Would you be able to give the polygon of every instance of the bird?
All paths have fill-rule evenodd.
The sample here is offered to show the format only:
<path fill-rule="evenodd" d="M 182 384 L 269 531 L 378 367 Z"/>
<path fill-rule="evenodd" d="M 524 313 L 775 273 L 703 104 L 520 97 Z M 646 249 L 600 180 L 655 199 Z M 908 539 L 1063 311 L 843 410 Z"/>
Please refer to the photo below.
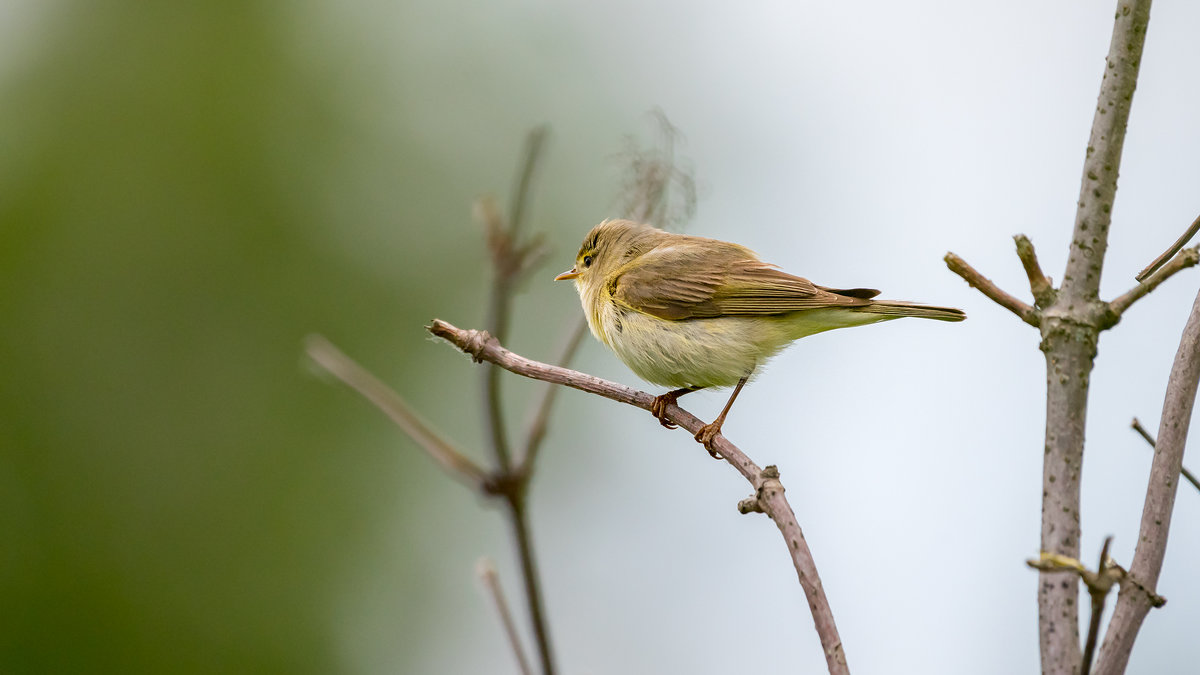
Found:
<path fill-rule="evenodd" d="M 905 317 L 914 317 L 956 322 L 967 318 L 961 309 L 874 298 L 881 292 L 870 288 L 835 289 L 818 285 L 761 260 L 753 251 L 736 243 L 671 232 L 631 220 L 608 219 L 593 227 L 584 238 L 571 268 L 555 277 L 556 281 L 573 280 L 591 333 L 644 381 L 672 389 L 655 397 L 650 411 L 667 429 L 676 427 L 666 419 L 666 408 L 684 395 L 701 389 L 735 387 L 716 420 L 700 428 L 695 437 L 714 458 L 721 458 L 712 445 L 741 389 L 764 363 L 795 340 L 828 330 L 864 325 Z"/>

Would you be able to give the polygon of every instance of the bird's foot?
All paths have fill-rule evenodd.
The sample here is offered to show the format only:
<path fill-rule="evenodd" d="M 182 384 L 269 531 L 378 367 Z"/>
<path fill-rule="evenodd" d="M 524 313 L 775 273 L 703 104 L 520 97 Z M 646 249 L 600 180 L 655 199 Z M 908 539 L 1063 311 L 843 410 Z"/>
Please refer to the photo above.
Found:
<path fill-rule="evenodd" d="M 679 394 L 674 391 L 655 397 L 651 405 L 651 412 L 659 421 L 662 426 L 668 429 L 673 429 L 678 428 L 676 424 L 672 423 L 666 419 L 666 412 L 667 406 L 676 404 Z"/>
<path fill-rule="evenodd" d="M 705 448 L 712 457 L 719 460 L 724 458 L 713 448 L 713 442 L 715 438 L 721 431 L 721 426 L 720 422 L 716 422 L 705 425 L 698 430 L 694 436 L 696 441 L 703 444 Z"/>

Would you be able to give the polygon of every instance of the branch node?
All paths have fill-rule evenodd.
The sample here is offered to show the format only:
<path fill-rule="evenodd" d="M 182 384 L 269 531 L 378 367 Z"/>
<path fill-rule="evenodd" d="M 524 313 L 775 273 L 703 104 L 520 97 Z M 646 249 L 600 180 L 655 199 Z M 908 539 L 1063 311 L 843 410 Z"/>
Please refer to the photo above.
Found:
<path fill-rule="evenodd" d="M 764 497 L 773 494 L 781 494 L 786 491 L 779 479 L 780 473 L 776 465 L 768 465 L 757 474 L 755 482 L 756 488 L 756 494 L 740 501 L 738 505 L 739 512 L 743 514 L 758 512 L 759 513 L 766 513 L 763 504 Z"/>
<path fill-rule="evenodd" d="M 501 470 L 490 472 L 485 478 L 481 486 L 485 494 L 489 496 L 504 497 L 510 500 L 520 499 L 524 488 L 524 475 L 516 472 L 506 472 Z"/>
<path fill-rule="evenodd" d="M 431 325 L 426 326 L 427 330 L 435 336 L 446 340 L 470 356 L 477 363 L 485 362 L 484 353 L 491 348 L 499 347 L 499 341 L 486 330 L 470 329 L 459 329 L 439 319 L 434 319 Z"/>
<path fill-rule="evenodd" d="M 1180 251 L 1167 263 L 1156 268 L 1155 272 L 1143 280 L 1135 287 L 1108 303 L 1109 313 L 1115 317 L 1112 323 L 1115 324 L 1122 314 L 1138 300 L 1142 298 L 1179 271 L 1200 264 L 1200 245 Z"/>
<path fill-rule="evenodd" d="M 765 513 L 765 512 L 757 496 L 751 496 L 739 501 L 737 507 L 739 513 L 744 515 L 751 513 Z"/>
<path fill-rule="evenodd" d="M 1105 595 L 1115 583 L 1131 585 L 1142 592 L 1153 607 L 1161 607 L 1166 603 L 1166 599 L 1152 591 L 1133 577 L 1110 557 L 1106 556 L 1100 572 L 1089 570 L 1078 560 L 1065 555 L 1042 551 L 1037 559 L 1026 559 L 1027 566 L 1043 572 L 1057 572 L 1072 573 L 1078 576 L 1088 588 L 1090 595 Z"/>
<path fill-rule="evenodd" d="M 476 363 L 482 363 L 484 360 L 482 355 L 485 349 L 491 344 L 499 344 L 487 330 L 476 330 L 472 329 L 467 332 L 466 339 L 466 343 L 463 347 L 463 351 L 471 355 L 473 359 Z"/>
<path fill-rule="evenodd" d="M 1167 603 L 1167 599 L 1164 597 L 1147 588 L 1135 579 L 1127 575 L 1125 579 L 1144 593 L 1152 608 L 1161 608 Z"/>

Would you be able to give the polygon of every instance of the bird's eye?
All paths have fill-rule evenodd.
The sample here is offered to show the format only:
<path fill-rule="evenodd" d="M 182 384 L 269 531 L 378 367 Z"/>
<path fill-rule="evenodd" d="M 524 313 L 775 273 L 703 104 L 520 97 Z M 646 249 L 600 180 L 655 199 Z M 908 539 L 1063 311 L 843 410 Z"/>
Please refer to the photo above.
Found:
<path fill-rule="evenodd" d="M 590 267 L 593 261 L 593 255 L 586 255 L 583 259 L 583 265 L 585 268 Z"/>

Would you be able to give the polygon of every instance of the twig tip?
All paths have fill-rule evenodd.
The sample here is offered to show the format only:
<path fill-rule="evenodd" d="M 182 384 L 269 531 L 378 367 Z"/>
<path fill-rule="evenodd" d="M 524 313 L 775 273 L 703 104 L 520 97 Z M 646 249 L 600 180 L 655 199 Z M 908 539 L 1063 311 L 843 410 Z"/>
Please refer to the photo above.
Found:
<path fill-rule="evenodd" d="M 310 333 L 302 338 L 302 344 L 305 352 L 311 356 L 331 346 L 331 342 L 321 334 L 317 333 Z"/>
<path fill-rule="evenodd" d="M 475 572 L 477 577 L 486 583 L 489 583 L 496 578 L 497 574 L 496 568 L 493 560 L 487 556 L 483 556 L 478 559 L 475 566 Z"/>

